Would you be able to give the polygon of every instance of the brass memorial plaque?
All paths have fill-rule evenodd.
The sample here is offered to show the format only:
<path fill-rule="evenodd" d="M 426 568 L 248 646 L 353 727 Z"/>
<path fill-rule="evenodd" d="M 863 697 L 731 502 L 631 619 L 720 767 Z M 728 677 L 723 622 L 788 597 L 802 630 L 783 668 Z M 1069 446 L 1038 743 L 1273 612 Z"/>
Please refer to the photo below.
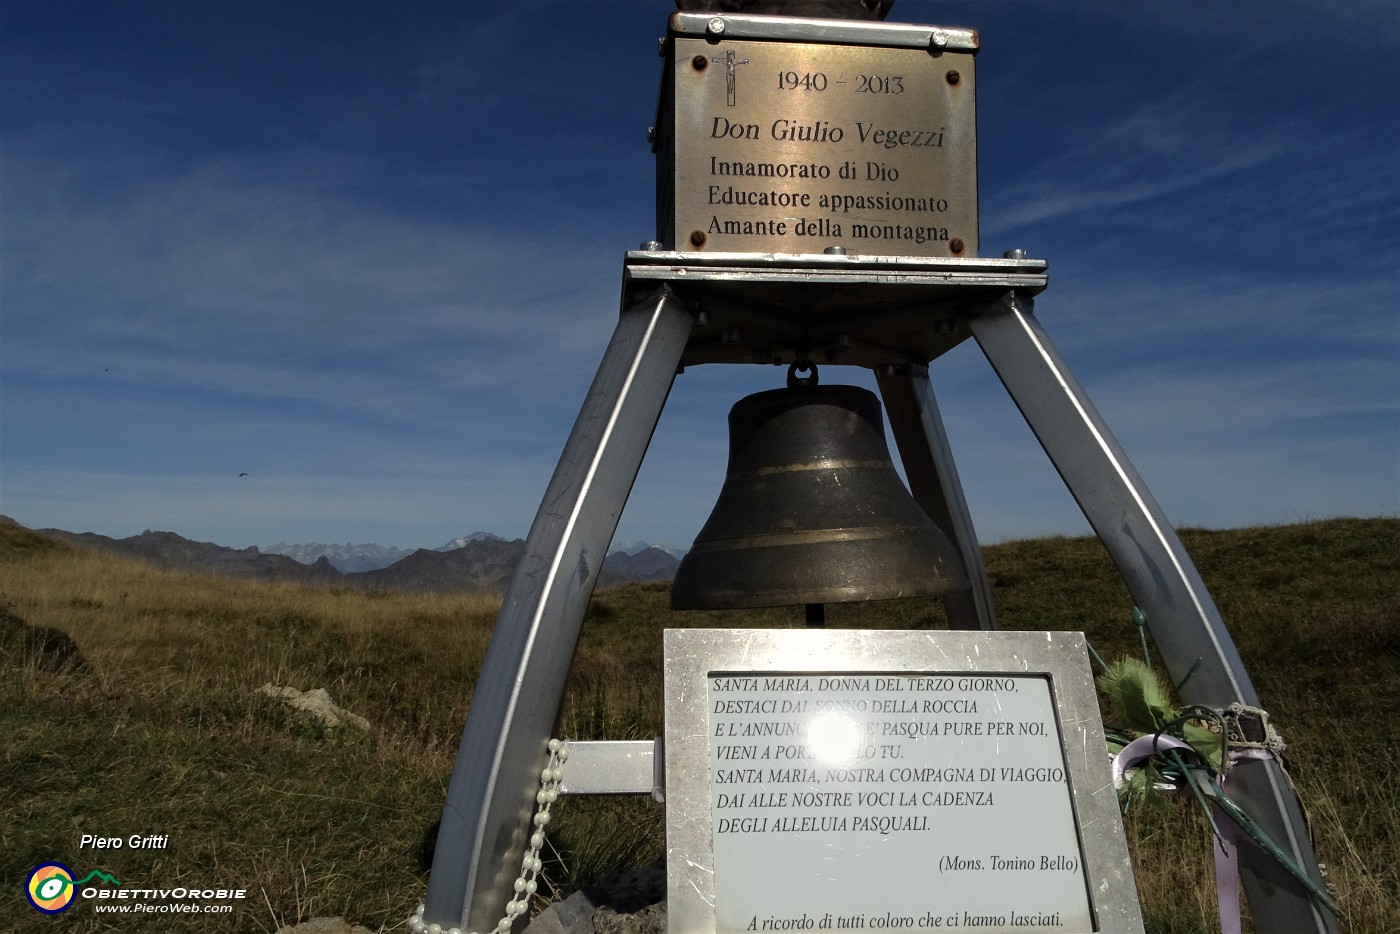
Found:
<path fill-rule="evenodd" d="M 903 47 L 740 38 L 730 35 L 674 36 L 669 63 L 673 108 L 662 116 L 660 155 L 673 167 L 673 216 L 668 225 L 663 193 L 661 238 L 674 250 L 711 252 L 818 253 L 835 246 L 856 254 L 972 257 L 978 252 L 974 54 L 930 45 Z"/>

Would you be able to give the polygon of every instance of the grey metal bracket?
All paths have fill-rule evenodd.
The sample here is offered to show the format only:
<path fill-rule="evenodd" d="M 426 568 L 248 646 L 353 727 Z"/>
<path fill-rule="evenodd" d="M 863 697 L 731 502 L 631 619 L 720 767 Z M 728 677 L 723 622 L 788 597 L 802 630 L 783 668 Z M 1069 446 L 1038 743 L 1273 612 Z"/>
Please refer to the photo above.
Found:
<path fill-rule="evenodd" d="M 584 795 L 650 794 L 655 800 L 665 802 L 664 740 L 658 737 L 653 740 L 633 741 L 572 741 L 568 743 L 568 758 L 559 790 L 563 794 Z"/>
<path fill-rule="evenodd" d="M 980 44 L 977 32 L 971 29 L 885 22 L 780 16 L 677 12 L 671 15 L 672 30 L 678 34 L 692 36 L 721 35 L 731 39 L 753 38 L 786 39 L 809 42 L 821 41 L 855 45 L 873 45 L 928 49 L 976 51 Z"/>
<path fill-rule="evenodd" d="M 691 253 L 635 250 L 626 254 L 622 289 L 624 306 L 633 303 L 633 295 L 666 283 L 700 316 L 681 361 L 687 366 L 709 363 L 790 363 L 805 352 L 815 361 L 869 367 L 927 363 L 969 337 L 965 317 L 1013 289 L 1032 296 L 1047 287 L 1046 261 L 1033 259 L 970 259 L 807 254 Z"/>

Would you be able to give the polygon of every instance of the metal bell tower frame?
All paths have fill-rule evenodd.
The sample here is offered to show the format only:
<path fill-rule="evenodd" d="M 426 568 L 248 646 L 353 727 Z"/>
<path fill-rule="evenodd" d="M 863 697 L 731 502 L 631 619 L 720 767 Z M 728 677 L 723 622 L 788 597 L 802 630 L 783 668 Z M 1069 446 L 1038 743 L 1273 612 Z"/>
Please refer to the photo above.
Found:
<path fill-rule="evenodd" d="M 530 831 L 531 814 L 583 618 L 605 555 L 674 379 L 682 367 L 712 363 L 792 363 L 800 357 L 873 369 L 914 498 L 955 544 L 972 588 L 944 599 L 951 627 L 970 630 L 998 628 L 990 587 L 929 374 L 929 362 L 969 337 L 977 342 L 1115 563 L 1137 605 L 1143 610 L 1161 659 L 1186 703 L 1217 707 L 1261 704 L 1217 608 L 1173 528 L 1032 311 L 1034 297 L 1047 287 L 1046 263 L 1014 250 L 1000 259 L 847 255 L 838 247 L 821 254 L 676 252 L 653 240 L 624 258 L 620 318 L 544 496 L 511 581 L 481 670 L 447 795 L 423 917 L 443 930 L 492 931 L 509 899 Z M 1231 795 L 1318 885 L 1321 881 L 1302 811 L 1280 763 L 1265 759 L 1240 761 L 1231 771 Z M 1260 931 L 1335 932 L 1338 925 L 1267 852 L 1244 839 L 1239 842 L 1241 874 Z"/>
<path fill-rule="evenodd" d="M 945 599 L 951 626 L 962 629 L 997 629 L 988 580 L 929 375 L 929 361 L 968 336 L 976 340 L 1112 558 L 1147 621 L 1163 663 L 1188 704 L 1260 706 L 1255 691 L 1217 608 L 1173 528 L 1033 313 L 1033 297 L 1046 287 L 1046 262 L 1014 255 L 999 260 L 811 255 L 697 254 L 644 250 L 625 255 L 621 316 L 527 538 L 525 553 L 514 573 L 480 674 L 447 797 L 424 918 L 483 932 L 493 929 L 517 875 L 537 786 L 588 600 L 678 367 L 707 362 L 752 362 L 759 353 L 790 361 L 792 344 L 838 350 L 843 361 L 873 368 L 915 500 L 956 544 L 973 587 Z M 1241 761 L 1231 771 L 1232 795 L 1297 863 L 1318 875 L 1304 817 L 1281 766 L 1272 760 Z M 1243 880 L 1259 930 L 1332 932 L 1336 923 L 1270 855 L 1245 840 L 1240 843 Z"/>

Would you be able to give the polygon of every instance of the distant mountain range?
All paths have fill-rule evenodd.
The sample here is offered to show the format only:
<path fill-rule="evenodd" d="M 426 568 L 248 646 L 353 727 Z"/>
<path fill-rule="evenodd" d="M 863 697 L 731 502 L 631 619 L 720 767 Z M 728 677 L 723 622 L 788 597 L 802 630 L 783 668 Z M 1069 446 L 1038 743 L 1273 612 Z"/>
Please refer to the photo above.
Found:
<path fill-rule="evenodd" d="M 350 573 L 376 570 L 386 567 L 411 554 L 413 550 L 374 544 L 327 544 L 323 543 L 295 544 L 280 542 L 260 549 L 263 554 L 287 556 L 303 564 L 313 564 L 323 557 L 341 573 Z"/>
<path fill-rule="evenodd" d="M 42 529 L 41 533 L 79 546 L 135 558 L 164 569 L 204 572 L 271 581 L 289 581 L 372 590 L 443 592 L 482 590 L 502 591 L 524 551 L 524 540 L 507 541 L 492 533 L 476 532 L 435 549 L 408 550 L 373 544 L 275 544 L 264 550 L 254 547 L 239 549 L 188 540 L 172 532 L 150 530 L 121 540 L 89 532 L 76 533 L 55 529 Z M 600 575 L 600 586 L 612 586 L 637 581 L 671 579 L 679 562 L 676 554 L 635 541 L 605 557 Z"/>
<path fill-rule="evenodd" d="M 456 550 L 477 542 L 500 542 L 505 541 L 502 537 L 489 532 L 481 531 L 476 531 L 465 537 L 453 539 L 433 550 L 444 552 Z"/>

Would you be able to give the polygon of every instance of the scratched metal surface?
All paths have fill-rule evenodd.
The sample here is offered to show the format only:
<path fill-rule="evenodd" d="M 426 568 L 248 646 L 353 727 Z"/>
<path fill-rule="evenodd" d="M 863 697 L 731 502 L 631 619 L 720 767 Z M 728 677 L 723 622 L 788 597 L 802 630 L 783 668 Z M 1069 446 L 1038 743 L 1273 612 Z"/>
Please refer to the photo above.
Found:
<path fill-rule="evenodd" d="M 696 37 L 672 34 L 658 125 L 659 196 L 673 200 L 660 213 L 671 220 L 661 239 L 680 250 L 810 253 L 837 245 L 862 254 L 971 257 L 978 254 L 978 227 L 974 41 L 930 47 L 927 36 L 935 27 L 912 27 L 887 39 L 921 37 L 924 46 L 856 44 L 830 36 L 830 23 L 793 21 L 781 42 L 739 28 L 734 16 L 723 31 Z"/>

